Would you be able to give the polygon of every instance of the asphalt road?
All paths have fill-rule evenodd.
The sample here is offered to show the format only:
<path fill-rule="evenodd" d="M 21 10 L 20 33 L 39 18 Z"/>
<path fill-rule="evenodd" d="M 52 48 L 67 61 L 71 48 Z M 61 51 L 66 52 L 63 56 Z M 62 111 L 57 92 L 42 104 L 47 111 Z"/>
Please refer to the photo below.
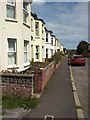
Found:
<path fill-rule="evenodd" d="M 75 103 L 72 91 L 72 87 L 71 83 L 70 78 L 69 66 L 67 64 L 67 60 L 65 57 L 62 62 L 58 68 L 55 72 L 55 73 L 52 77 L 49 84 L 48 88 L 44 90 L 40 98 L 40 103 L 38 107 L 33 110 L 31 110 L 31 111 L 27 118 L 44 118 L 46 114 L 47 115 L 51 115 L 55 117 L 56 118 L 72 118 L 72 120 L 74 120 L 75 117 L 77 120 L 77 116 Z"/>
<path fill-rule="evenodd" d="M 72 69 L 74 78 L 76 85 L 78 95 L 80 100 L 81 106 L 82 106 L 85 118 L 88 118 L 88 79 L 89 81 L 88 76 L 88 59 L 86 59 L 86 65 L 84 66 L 72 66 Z"/>

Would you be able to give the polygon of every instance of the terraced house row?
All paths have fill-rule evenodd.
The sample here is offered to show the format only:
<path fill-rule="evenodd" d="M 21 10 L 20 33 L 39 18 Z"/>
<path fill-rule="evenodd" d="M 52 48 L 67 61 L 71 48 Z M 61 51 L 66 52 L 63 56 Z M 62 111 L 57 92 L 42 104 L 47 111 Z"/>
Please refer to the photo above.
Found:
<path fill-rule="evenodd" d="M 49 30 L 45 27 L 45 23 L 43 19 L 38 18 L 38 16 L 34 13 L 31 12 L 31 5 L 32 1 L 30 0 L 25 0 L 27 1 L 21 0 L 1 0 L 0 3 L 0 71 L 5 70 L 10 70 L 13 68 L 19 71 L 23 71 L 23 70 L 27 69 L 30 64 L 30 61 L 34 61 L 44 62 L 45 60 L 45 58 L 51 58 L 54 53 L 58 51 L 62 51 L 63 53 L 63 46 L 55 36 L 51 30 Z"/>

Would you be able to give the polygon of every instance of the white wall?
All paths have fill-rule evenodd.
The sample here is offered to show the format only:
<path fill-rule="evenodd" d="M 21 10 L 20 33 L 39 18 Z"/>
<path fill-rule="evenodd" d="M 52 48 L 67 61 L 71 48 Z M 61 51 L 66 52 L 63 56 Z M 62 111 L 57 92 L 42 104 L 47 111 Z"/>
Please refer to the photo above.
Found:
<path fill-rule="evenodd" d="M 21 2 L 16 2 L 16 19 L 14 20 L 8 19 L 6 16 L 6 4 L 4 1 L 1 6 L 1 2 L 0 5 L 0 25 L 1 27 L 1 21 L 2 23 L 2 28 L 0 27 L 0 34 L 1 34 L 3 35 L 0 35 L 0 49 L 2 49 L 2 52 L 0 54 L 1 59 L 2 57 L 2 61 L 1 63 L 2 69 L 6 70 L 8 67 L 8 45 L 7 38 L 13 38 L 17 39 L 17 67 L 19 67 L 19 70 L 23 70 L 25 66 L 24 65 L 24 40 L 30 41 L 29 42 L 29 50 L 28 59 L 31 59 L 30 54 L 30 47 L 31 35 L 30 28 L 29 28 L 23 24 L 23 3 Z M 31 26 L 31 22 L 30 20 L 28 24 L 30 26 Z M 30 19 L 31 17 L 30 12 L 29 14 L 29 19 L 32 20 Z M 15 0 L 17 1 L 19 0 Z M 2 13 L 2 17 L 1 15 Z M 30 7 L 31 9 L 31 6 Z M 2 33 L 1 32 L 2 30 Z M 1 47 L 2 45 L 2 48 Z M 29 65 L 29 62 L 28 63 Z"/>

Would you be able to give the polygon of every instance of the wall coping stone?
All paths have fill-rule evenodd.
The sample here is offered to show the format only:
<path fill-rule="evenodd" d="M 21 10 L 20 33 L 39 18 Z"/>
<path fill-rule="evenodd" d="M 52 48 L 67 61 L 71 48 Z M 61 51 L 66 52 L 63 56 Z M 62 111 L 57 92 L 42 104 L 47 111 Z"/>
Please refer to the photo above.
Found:
<path fill-rule="evenodd" d="M 51 65 L 55 63 L 55 61 L 52 61 L 52 62 L 42 69 L 43 68 L 39 68 L 43 71 L 44 71 L 48 69 Z"/>
<path fill-rule="evenodd" d="M 14 77 L 12 76 L 19 77 L 33 77 L 35 75 L 33 74 L 20 74 L 8 73 L 4 73 L 0 74 L 0 76 L 11 76 Z"/>

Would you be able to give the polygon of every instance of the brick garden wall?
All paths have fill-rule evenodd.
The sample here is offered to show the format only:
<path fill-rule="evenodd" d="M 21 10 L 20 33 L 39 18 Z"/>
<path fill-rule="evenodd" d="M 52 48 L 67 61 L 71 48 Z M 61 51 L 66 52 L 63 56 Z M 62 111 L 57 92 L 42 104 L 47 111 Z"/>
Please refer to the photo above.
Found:
<path fill-rule="evenodd" d="M 42 69 L 38 69 L 38 67 L 35 71 L 35 75 L 34 76 L 35 82 L 34 80 L 35 84 L 35 92 L 38 93 L 42 92 L 45 87 L 47 83 L 50 79 L 50 78 L 53 73 L 57 68 L 60 64 L 59 62 L 57 65 L 56 65 L 54 61 L 47 66 Z"/>
<path fill-rule="evenodd" d="M 29 75 L 23 74 L 12 74 L 8 73 L 10 74 L 6 73 L 6 74 L 4 73 L 1 75 L 0 76 L 2 80 L 2 94 L 11 95 L 15 95 L 19 96 L 23 98 L 28 98 L 32 96 L 33 92 L 36 93 L 41 93 L 44 89 L 47 83 L 50 79 L 51 76 L 55 70 L 56 70 L 60 63 L 56 65 L 54 61 L 50 63 L 50 64 L 43 68 L 40 68 L 36 67 L 34 72 L 35 73 L 31 75 L 30 73 Z"/>
<path fill-rule="evenodd" d="M 32 82 L 33 78 L 32 80 L 33 76 L 34 75 L 27 75 L 13 74 L 2 74 L 2 95 L 13 95 L 11 96 L 16 95 L 23 98 L 28 98 L 32 96 L 32 91 L 33 93 L 32 88 Z"/>
<path fill-rule="evenodd" d="M 42 71 L 42 92 L 47 83 L 50 79 L 50 78 L 53 73 L 55 69 L 55 62 L 52 62 L 52 63 L 45 67 Z"/>

